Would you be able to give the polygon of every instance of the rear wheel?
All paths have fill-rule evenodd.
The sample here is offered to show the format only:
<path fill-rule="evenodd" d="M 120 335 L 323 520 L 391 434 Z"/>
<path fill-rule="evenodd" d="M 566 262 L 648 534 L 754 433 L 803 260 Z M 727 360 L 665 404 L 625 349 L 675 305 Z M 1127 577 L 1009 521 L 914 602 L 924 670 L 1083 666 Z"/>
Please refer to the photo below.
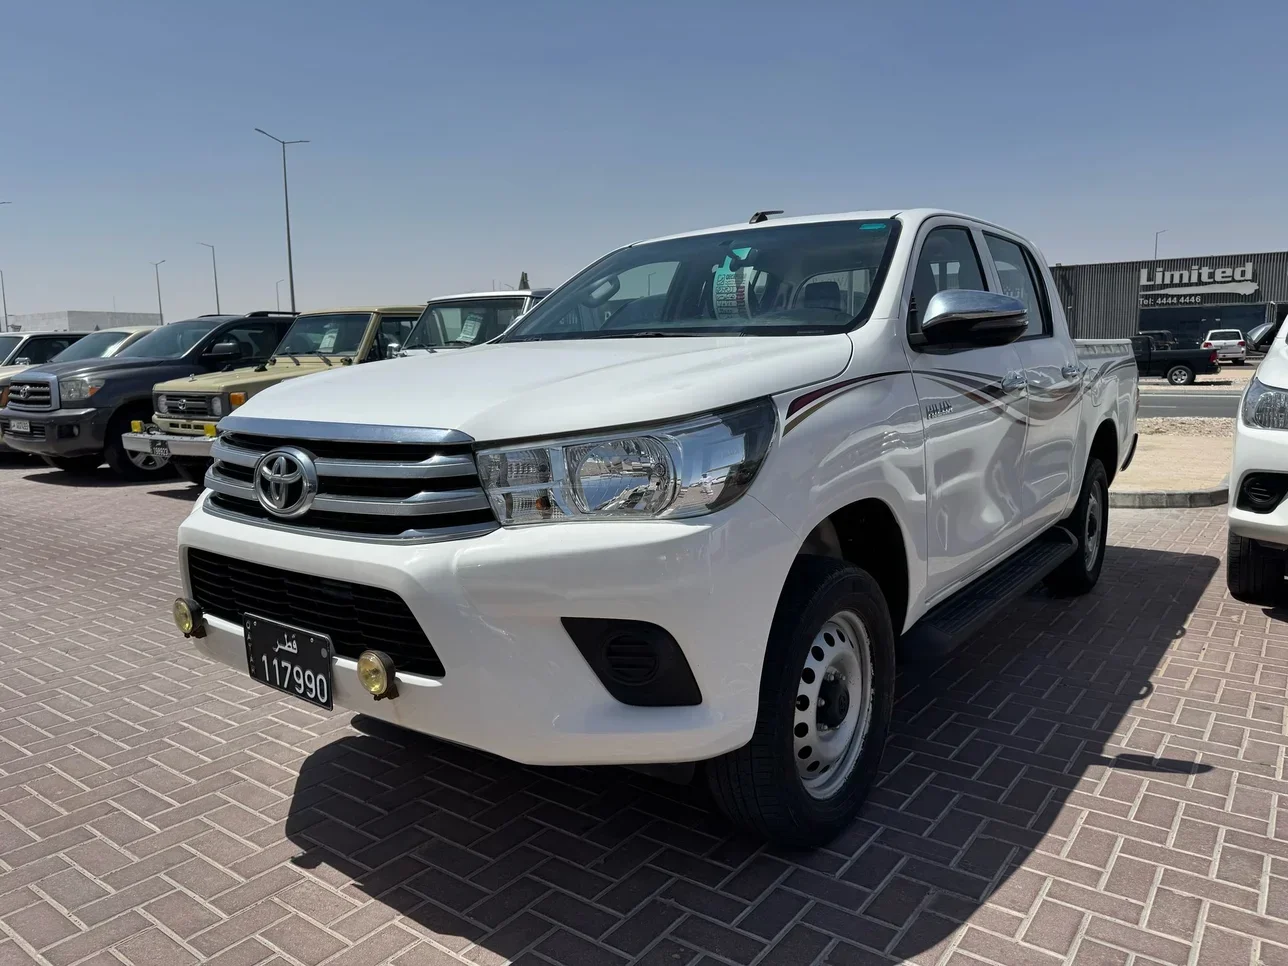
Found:
<path fill-rule="evenodd" d="M 1246 359 L 1238 358 L 1240 359 L 1234 359 L 1233 362 L 1236 365 L 1243 365 L 1246 363 Z"/>
<path fill-rule="evenodd" d="M 875 778 L 888 731 L 894 696 L 894 637 L 886 602 L 875 580 L 861 569 L 832 558 L 802 556 L 795 562 L 779 603 L 770 633 L 761 679 L 758 716 L 750 743 L 704 765 L 712 797 L 731 821 L 775 843 L 798 847 L 818 847 L 832 840 L 853 821 Z"/>
<path fill-rule="evenodd" d="M 1171 368 L 1167 373 L 1166 377 L 1169 383 L 1176 385 L 1188 385 L 1194 383 L 1195 379 L 1195 372 L 1187 366 L 1182 365 L 1178 365 Z"/>
<path fill-rule="evenodd" d="M 67 457 L 59 457 L 45 456 L 41 459 L 49 466 L 71 474 L 82 475 L 90 474 L 96 471 L 103 463 L 102 456 Z"/>
<path fill-rule="evenodd" d="M 1103 563 L 1107 534 L 1108 510 L 1108 479 L 1104 466 L 1098 458 L 1092 458 L 1088 463 L 1078 501 L 1073 512 L 1064 524 L 1077 540 L 1077 548 L 1071 556 L 1046 578 L 1046 585 L 1052 592 L 1062 596 L 1076 596 L 1089 592 L 1097 583 Z"/>
<path fill-rule="evenodd" d="M 127 411 L 117 415 L 109 426 L 104 454 L 104 459 L 112 470 L 125 481 L 135 482 L 166 479 L 174 473 L 168 461 L 157 458 L 149 452 L 136 452 L 125 449 L 122 436 L 130 430 L 130 419 L 140 417 Z"/>
<path fill-rule="evenodd" d="M 1228 532 L 1227 547 L 1227 586 L 1233 597 L 1247 603 L 1272 605 L 1278 603 L 1283 594 L 1285 571 L 1285 555 L 1283 550 L 1272 550 L 1248 538 Z"/>

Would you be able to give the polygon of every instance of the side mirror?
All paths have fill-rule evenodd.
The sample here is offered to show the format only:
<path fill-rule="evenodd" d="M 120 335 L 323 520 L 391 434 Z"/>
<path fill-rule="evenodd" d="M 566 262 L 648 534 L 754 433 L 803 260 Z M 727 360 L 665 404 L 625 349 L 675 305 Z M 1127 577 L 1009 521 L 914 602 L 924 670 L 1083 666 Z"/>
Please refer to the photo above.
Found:
<path fill-rule="evenodd" d="M 29 366 L 34 365 L 29 357 L 19 357 L 14 360 L 12 364 L 18 366 Z"/>
<path fill-rule="evenodd" d="M 966 348 L 1006 345 L 1021 337 L 1028 328 L 1027 308 L 1020 299 L 988 292 L 964 289 L 939 291 L 928 302 L 921 319 L 921 345 Z"/>
<path fill-rule="evenodd" d="M 230 340 L 215 343 L 208 351 L 207 355 L 211 358 L 226 360 L 240 358 L 244 355 L 242 344 L 236 341 Z"/>
<path fill-rule="evenodd" d="M 390 359 L 397 358 L 401 350 L 401 345 L 398 343 L 389 343 L 385 349 L 385 358 Z"/>

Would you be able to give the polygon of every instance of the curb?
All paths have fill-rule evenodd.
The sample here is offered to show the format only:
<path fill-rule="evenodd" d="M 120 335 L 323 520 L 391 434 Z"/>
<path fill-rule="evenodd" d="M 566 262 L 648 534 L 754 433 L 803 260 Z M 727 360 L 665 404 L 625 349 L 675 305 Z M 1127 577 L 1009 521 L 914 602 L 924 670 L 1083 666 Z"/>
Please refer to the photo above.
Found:
<path fill-rule="evenodd" d="M 1225 482 L 1213 489 L 1186 491 L 1115 491 L 1111 489 L 1109 495 L 1110 508 L 1196 508 L 1217 506 L 1228 503 L 1228 486 Z"/>

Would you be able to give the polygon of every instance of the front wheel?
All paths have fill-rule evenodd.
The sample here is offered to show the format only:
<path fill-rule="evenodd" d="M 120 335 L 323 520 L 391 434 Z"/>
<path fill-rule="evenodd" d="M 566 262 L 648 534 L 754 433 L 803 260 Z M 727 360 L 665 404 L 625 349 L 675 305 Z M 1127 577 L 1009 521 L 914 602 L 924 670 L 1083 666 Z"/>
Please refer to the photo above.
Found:
<path fill-rule="evenodd" d="M 1188 385 L 1194 383 L 1195 379 L 1195 374 L 1193 370 L 1186 366 L 1179 365 L 1171 368 L 1168 372 L 1166 377 L 1169 383 L 1176 385 Z"/>
<path fill-rule="evenodd" d="M 760 685 L 759 708 L 753 736 L 747 745 L 704 764 L 713 799 L 732 822 L 775 843 L 796 847 L 818 847 L 831 841 L 853 821 L 877 774 L 893 708 L 895 669 L 894 635 L 886 602 L 876 581 L 862 569 L 832 558 L 802 556 L 796 560 L 781 596 L 769 636 Z"/>
<path fill-rule="evenodd" d="M 1108 477 L 1100 459 L 1092 458 L 1087 465 L 1079 498 L 1073 512 L 1064 525 L 1077 540 L 1076 552 L 1047 577 L 1046 585 L 1053 593 L 1063 596 L 1076 596 L 1089 592 L 1097 582 L 1102 568 L 1107 537 L 1108 507 Z"/>
<path fill-rule="evenodd" d="M 1232 596 L 1241 601 L 1253 604 L 1272 605 L 1278 603 L 1283 596 L 1285 572 L 1285 553 L 1281 550 L 1273 550 L 1248 538 L 1228 532 L 1227 547 L 1227 586 Z"/>
<path fill-rule="evenodd" d="M 126 449 L 123 442 L 123 435 L 130 430 L 130 420 L 119 415 L 109 427 L 104 455 L 104 459 L 112 470 L 121 478 L 130 482 L 136 482 L 165 479 L 173 475 L 173 470 L 168 460 L 160 459 L 149 452 L 137 452 Z"/>

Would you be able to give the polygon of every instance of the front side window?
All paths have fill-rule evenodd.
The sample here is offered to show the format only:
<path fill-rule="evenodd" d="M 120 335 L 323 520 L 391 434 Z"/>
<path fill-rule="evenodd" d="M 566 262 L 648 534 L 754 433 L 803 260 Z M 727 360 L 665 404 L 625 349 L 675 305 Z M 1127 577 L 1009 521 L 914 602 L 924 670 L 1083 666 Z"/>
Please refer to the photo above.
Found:
<path fill-rule="evenodd" d="M 1028 326 L 1024 338 L 1050 333 L 1046 321 L 1048 314 L 1042 287 L 1036 278 L 1030 259 L 1019 245 L 1007 239 L 986 233 L 985 238 L 997 272 L 1003 293 L 1024 302 L 1028 316 Z"/>
<path fill-rule="evenodd" d="M 48 362 L 75 342 L 75 338 L 67 337 L 56 337 L 52 338 L 35 338 L 29 341 L 17 355 L 17 358 L 25 359 L 28 364 L 39 365 Z"/>
<path fill-rule="evenodd" d="M 173 323 L 159 327 L 119 352 L 117 357 L 169 359 L 181 357 L 200 344 L 206 335 L 223 322 L 219 319 Z"/>
<path fill-rule="evenodd" d="M 430 301 L 403 346 L 408 349 L 453 346 L 469 346 L 491 341 L 506 331 L 523 312 L 525 299 L 522 296 Z"/>
<path fill-rule="evenodd" d="M 874 302 L 884 266 L 888 263 L 897 225 L 893 220 L 850 221 L 745 228 L 640 244 L 611 253 L 543 300 L 503 337 L 502 342 L 669 336 L 817 335 L 847 331 L 864 318 Z"/>
<path fill-rule="evenodd" d="M 970 231 L 960 227 L 942 227 L 931 230 L 924 239 L 914 273 L 913 296 L 909 314 L 911 324 L 918 324 L 932 297 L 939 292 L 954 289 L 982 291 L 987 290 L 982 269 Z"/>
<path fill-rule="evenodd" d="M 269 358 L 279 339 L 280 329 L 277 323 L 269 321 L 256 321 L 230 327 L 217 335 L 212 344 L 232 342 L 241 347 L 241 359 L 246 360 L 263 360 Z"/>
<path fill-rule="evenodd" d="M 91 333 L 78 340 L 58 353 L 51 361 L 61 362 L 78 361 L 108 357 L 124 341 L 129 337 L 129 333 L 109 330 Z"/>
<path fill-rule="evenodd" d="M 359 349 L 371 318 L 370 313 L 331 313 L 314 315 L 301 315 L 294 322 L 273 354 L 278 356 L 297 355 L 343 356 L 355 354 Z"/>

